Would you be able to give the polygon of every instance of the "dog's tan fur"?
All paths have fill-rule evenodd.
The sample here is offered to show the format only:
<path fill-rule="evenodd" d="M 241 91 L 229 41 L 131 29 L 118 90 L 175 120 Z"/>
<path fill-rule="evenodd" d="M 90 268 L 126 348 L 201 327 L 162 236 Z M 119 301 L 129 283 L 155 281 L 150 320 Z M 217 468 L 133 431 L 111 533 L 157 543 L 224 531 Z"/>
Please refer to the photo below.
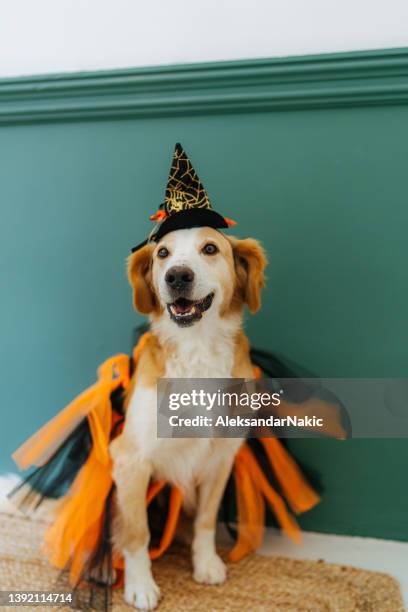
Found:
<path fill-rule="evenodd" d="M 260 308 L 266 260 L 263 250 L 255 240 L 230 238 L 211 228 L 201 228 L 192 230 L 179 230 L 166 235 L 158 245 L 147 245 L 132 255 L 128 263 L 128 277 L 133 290 L 134 307 L 150 317 L 152 334 L 143 349 L 127 393 L 126 403 L 128 414 L 122 435 L 111 444 L 115 481 L 117 488 L 117 515 L 114 537 L 115 545 L 125 558 L 125 599 L 140 609 L 153 609 L 158 603 L 159 591 L 152 578 L 147 550 L 149 539 L 145 502 L 147 488 L 151 479 L 163 477 L 185 490 L 186 509 L 195 509 L 194 537 L 192 548 L 195 579 L 212 585 L 225 579 L 225 567 L 215 551 L 214 535 L 218 509 L 240 440 L 157 439 L 151 412 L 155 410 L 155 391 L 157 380 L 163 376 L 178 377 L 218 376 L 217 372 L 239 378 L 251 378 L 253 374 L 249 354 L 249 343 L 242 329 L 242 310 L 245 303 L 252 313 Z M 170 318 L 163 300 L 163 275 L 170 264 L 158 257 L 158 250 L 164 246 L 183 262 L 186 258 L 196 263 L 198 284 L 216 286 L 214 303 L 193 331 L 179 328 Z M 216 245 L 218 253 L 210 259 L 202 254 L 202 248 L 208 241 Z M 214 332 L 214 340 L 209 339 L 207 349 L 206 338 Z M 209 360 L 214 360 L 203 374 Z"/>

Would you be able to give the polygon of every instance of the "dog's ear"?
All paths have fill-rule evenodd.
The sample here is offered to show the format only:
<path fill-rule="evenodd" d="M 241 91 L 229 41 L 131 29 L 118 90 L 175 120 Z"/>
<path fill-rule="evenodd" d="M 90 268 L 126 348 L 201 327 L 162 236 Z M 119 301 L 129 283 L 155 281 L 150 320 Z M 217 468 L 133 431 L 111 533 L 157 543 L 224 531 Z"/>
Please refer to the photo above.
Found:
<path fill-rule="evenodd" d="M 156 308 L 156 299 L 152 284 L 152 255 L 154 248 L 153 244 L 148 244 L 139 249 L 128 258 L 128 280 L 133 289 L 133 303 L 135 308 L 142 314 L 149 314 Z"/>
<path fill-rule="evenodd" d="M 251 313 L 257 312 L 261 305 L 261 291 L 265 284 L 265 280 L 264 271 L 267 264 L 267 259 L 264 251 L 259 242 L 253 239 L 239 239 L 230 237 L 234 258 L 236 278 L 235 296 L 242 302 L 246 303 Z"/>

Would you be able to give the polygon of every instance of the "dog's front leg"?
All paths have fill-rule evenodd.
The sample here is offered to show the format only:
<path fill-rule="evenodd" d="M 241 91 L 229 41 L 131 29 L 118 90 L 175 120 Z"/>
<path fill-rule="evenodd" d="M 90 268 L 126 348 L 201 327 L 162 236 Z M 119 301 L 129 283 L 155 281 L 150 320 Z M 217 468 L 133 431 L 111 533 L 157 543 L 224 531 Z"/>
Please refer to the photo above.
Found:
<path fill-rule="evenodd" d="M 126 602 L 142 610 L 152 610 L 156 607 L 160 597 L 160 591 L 153 578 L 151 571 L 151 563 L 148 550 L 149 536 L 146 505 L 146 494 L 151 475 L 151 467 L 149 463 L 129 453 L 128 448 L 125 453 L 119 444 L 111 450 L 114 465 L 113 474 L 117 489 L 117 514 L 114 531 L 114 541 L 116 549 L 122 553 L 125 561 L 125 578 L 124 595 Z"/>
<path fill-rule="evenodd" d="M 206 470 L 206 475 L 199 487 L 197 512 L 194 527 L 194 535 L 192 548 L 193 558 L 194 578 L 197 582 L 207 584 L 219 584 L 225 581 L 226 575 L 226 566 L 216 552 L 215 542 L 217 514 L 225 487 L 232 465 L 232 458 L 223 458 L 221 462 L 216 465 L 209 465 Z"/>

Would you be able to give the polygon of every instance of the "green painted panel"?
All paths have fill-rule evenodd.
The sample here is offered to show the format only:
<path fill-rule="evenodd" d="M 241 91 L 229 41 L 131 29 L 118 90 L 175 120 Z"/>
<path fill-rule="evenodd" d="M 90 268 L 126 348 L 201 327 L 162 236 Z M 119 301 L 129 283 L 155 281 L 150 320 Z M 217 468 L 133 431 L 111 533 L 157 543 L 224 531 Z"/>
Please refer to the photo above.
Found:
<path fill-rule="evenodd" d="M 269 278 L 262 313 L 246 322 L 253 344 L 276 350 L 324 376 L 406 376 L 408 289 L 406 269 L 408 209 L 406 199 L 408 147 L 408 107 L 382 107 L 237 114 L 7 126 L 1 128 L 0 155 L 1 222 L 0 226 L 1 328 L 0 365 L 3 386 L 0 470 L 13 470 L 9 456 L 14 448 L 94 379 L 97 364 L 114 352 L 129 351 L 132 327 L 141 319 L 133 313 L 125 275 L 125 260 L 132 245 L 144 237 L 150 225 L 148 216 L 162 200 L 174 142 L 182 141 L 218 209 L 239 222 L 235 233 L 257 237 L 264 243 L 270 257 Z M 408 494 L 404 469 L 408 462 L 408 444 L 406 440 L 337 442 L 295 439 L 289 443 L 295 454 L 320 476 L 326 489 L 322 504 L 301 520 L 306 529 L 407 539 Z"/>

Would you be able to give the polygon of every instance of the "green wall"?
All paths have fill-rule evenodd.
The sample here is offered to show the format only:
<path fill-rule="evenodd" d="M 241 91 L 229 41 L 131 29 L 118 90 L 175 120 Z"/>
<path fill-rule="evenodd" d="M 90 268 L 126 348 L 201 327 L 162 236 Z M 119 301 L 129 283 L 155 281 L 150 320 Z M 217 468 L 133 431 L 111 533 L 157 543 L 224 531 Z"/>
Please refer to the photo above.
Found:
<path fill-rule="evenodd" d="M 395 74 L 395 60 L 386 75 L 378 75 L 371 64 L 356 82 L 355 69 L 362 56 L 337 56 L 332 86 L 337 92 L 337 104 L 329 94 L 316 98 L 307 68 L 316 67 L 321 59 L 298 60 L 299 71 L 293 76 L 285 62 L 270 62 L 271 71 L 255 83 L 251 79 L 261 63 L 220 64 L 226 75 L 223 87 L 228 88 L 228 69 L 234 76 L 231 93 L 246 106 L 215 107 L 216 96 L 229 97 L 218 80 L 194 87 L 195 103 L 211 89 L 209 103 L 188 113 L 189 91 L 180 107 L 180 84 L 172 90 L 174 108 L 155 109 L 162 90 L 158 85 L 139 94 L 151 98 L 152 109 L 140 112 L 137 91 L 129 108 L 130 91 L 123 91 L 123 72 L 121 88 L 111 84 L 111 107 L 95 88 L 91 105 L 87 85 L 99 75 L 82 75 L 80 92 L 68 88 L 71 77 L 60 77 L 61 89 L 43 94 L 34 79 L 0 82 L 0 102 L 4 102 L 0 138 L 1 239 L 0 368 L 3 389 L 0 470 L 13 470 L 10 454 L 22 441 L 94 380 L 96 366 L 111 353 L 130 350 L 132 328 L 142 320 L 131 309 L 131 297 L 125 275 L 125 261 L 131 246 L 143 239 L 152 223 L 147 219 L 162 199 L 174 143 L 179 140 L 187 150 L 217 209 L 238 221 L 235 234 L 260 238 L 271 259 L 262 312 L 246 322 L 252 344 L 278 351 L 325 377 L 406 377 L 408 340 L 407 225 L 408 108 L 405 99 L 375 99 L 382 80 L 398 78 L 402 92 L 408 53 L 400 51 L 405 63 L 401 74 Z M 407 440 L 292 440 L 289 447 L 306 465 L 319 474 L 325 489 L 323 503 L 300 520 L 306 529 L 408 540 L 408 491 L 406 486 Z M 360 86 L 360 97 L 343 101 L 343 62 L 355 87 Z M 282 68 L 291 84 L 284 103 L 279 96 L 284 78 L 276 76 Z M 182 66 L 178 73 L 191 85 L 191 77 Z M 267 90 L 269 104 L 255 106 Z M 241 81 L 235 76 L 235 68 L 241 67 Z M 105 112 L 95 112 L 100 99 Z M 52 78 L 41 81 L 52 89 Z M 244 100 L 253 94 L 252 108 Z M 303 104 L 296 100 L 302 90 Z M 308 91 L 315 101 L 307 102 Z"/>

